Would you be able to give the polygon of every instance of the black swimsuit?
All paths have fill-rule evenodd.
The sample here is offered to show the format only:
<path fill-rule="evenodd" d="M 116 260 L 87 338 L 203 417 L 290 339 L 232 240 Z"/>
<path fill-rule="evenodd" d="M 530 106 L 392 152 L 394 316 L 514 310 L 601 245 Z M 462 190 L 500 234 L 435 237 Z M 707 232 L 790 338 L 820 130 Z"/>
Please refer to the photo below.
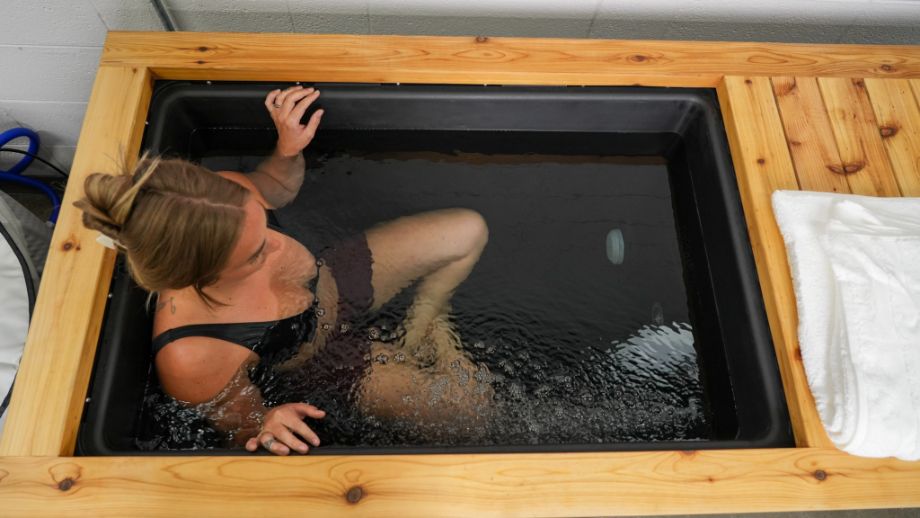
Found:
<path fill-rule="evenodd" d="M 260 356 L 261 361 L 273 364 L 281 363 L 291 358 L 298 348 L 300 344 L 312 340 L 316 329 L 316 302 L 302 313 L 280 320 L 261 322 L 206 324 L 189 325 L 171 329 L 157 336 L 152 343 L 154 355 L 171 342 L 185 337 L 194 336 L 215 338 L 243 346 Z"/>
<path fill-rule="evenodd" d="M 369 360 L 370 343 L 361 323 L 369 314 L 373 298 L 373 289 L 371 285 L 371 255 L 365 235 L 361 233 L 323 250 L 317 260 L 317 273 L 307 286 L 314 295 L 314 303 L 301 313 L 278 320 L 258 322 L 202 324 L 185 325 L 168 330 L 155 337 L 151 343 L 154 356 L 168 344 L 178 339 L 191 336 L 201 336 L 215 338 L 242 346 L 259 355 L 260 361 L 248 371 L 250 379 L 261 391 L 265 406 L 269 407 L 292 401 L 305 401 L 320 387 L 340 393 L 349 390 L 362 377 Z M 292 358 L 299 350 L 302 343 L 312 341 L 319 326 L 329 332 L 324 350 L 301 367 L 301 378 L 310 380 L 309 386 L 299 386 L 296 390 L 275 373 L 275 367 Z M 329 266 L 339 294 L 336 322 L 317 322 L 325 313 L 316 294 L 319 268 Z"/>
<path fill-rule="evenodd" d="M 315 287 L 318 274 L 311 282 L 311 290 L 314 294 L 314 302 L 303 312 L 283 319 L 262 322 L 198 324 L 181 326 L 165 331 L 152 340 L 152 347 L 154 356 L 167 345 L 176 340 L 191 336 L 207 337 L 219 339 L 245 347 L 260 356 L 260 361 L 274 365 L 288 360 L 295 354 L 302 343 L 312 340 L 317 327 L 317 319 L 316 308 L 319 300 L 315 296 Z"/>

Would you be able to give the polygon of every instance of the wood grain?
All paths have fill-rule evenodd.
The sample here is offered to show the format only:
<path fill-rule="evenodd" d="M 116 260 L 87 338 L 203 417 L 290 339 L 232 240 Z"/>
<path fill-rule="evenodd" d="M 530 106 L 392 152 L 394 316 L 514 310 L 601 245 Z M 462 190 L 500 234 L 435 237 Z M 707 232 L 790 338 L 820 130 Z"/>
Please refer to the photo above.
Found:
<path fill-rule="evenodd" d="M 837 450 L 802 449 L 665 452 L 617 452 L 574 454 L 529 454 L 384 456 L 220 457 L 72 458 L 0 458 L 0 498 L 3 516 L 113 516 L 187 516 L 225 518 L 236 516 L 325 516 L 347 514 L 366 516 L 597 516 L 713 512 L 743 512 L 920 506 L 920 468 L 914 463 L 883 459 L 852 458 Z"/>
<path fill-rule="evenodd" d="M 521 38 L 390 36 L 189 33 L 140 33 L 110 32 L 106 42 L 101 63 L 112 65 L 149 66 L 158 77 L 173 79 L 368 82 L 373 83 L 412 83 L 602 85 L 716 86 L 723 75 L 816 75 L 846 77 L 920 77 L 920 46 L 816 45 L 769 43 Z"/>
<path fill-rule="evenodd" d="M 777 189 L 795 190 L 799 188 L 776 105 L 770 79 L 757 77 L 726 76 L 718 92 L 751 241 L 793 429 L 798 446 L 831 446 L 823 429 L 806 379 L 797 340 L 797 318 L 794 294 L 784 244 L 773 215 L 770 196 Z"/>
<path fill-rule="evenodd" d="M 920 196 L 920 108 L 912 92 L 909 80 L 884 80 L 865 78 L 865 84 L 877 123 L 877 130 L 886 149 L 901 193 L 905 196 Z"/>
<path fill-rule="evenodd" d="M 916 102 L 920 105 L 920 79 L 912 79 L 908 82 L 910 82 L 911 88 L 913 92 Z"/>
<path fill-rule="evenodd" d="M 783 76 L 770 79 L 785 131 L 786 139 L 796 171 L 799 185 L 803 190 L 848 193 L 849 189 L 829 120 L 816 79 L 809 77 L 795 77 Z"/>
<path fill-rule="evenodd" d="M 826 78 L 822 77 L 818 81 L 828 113 L 850 189 L 855 194 L 879 196 L 899 196 L 900 192 L 886 151 L 879 135 L 878 129 L 863 79 Z"/>
<path fill-rule="evenodd" d="M 94 356 L 108 287 L 114 262 L 114 254 L 94 241 L 98 232 L 86 230 L 82 225 L 80 212 L 72 203 L 83 196 L 83 180 L 94 171 L 113 172 L 120 157 L 125 156 L 131 163 L 137 155 L 152 86 L 147 69 L 101 66 L 97 74 L 59 217 L 52 239 L 30 329 L 10 405 L 8 418 L 0 443 L 0 455 L 68 455 L 72 453 Z"/>

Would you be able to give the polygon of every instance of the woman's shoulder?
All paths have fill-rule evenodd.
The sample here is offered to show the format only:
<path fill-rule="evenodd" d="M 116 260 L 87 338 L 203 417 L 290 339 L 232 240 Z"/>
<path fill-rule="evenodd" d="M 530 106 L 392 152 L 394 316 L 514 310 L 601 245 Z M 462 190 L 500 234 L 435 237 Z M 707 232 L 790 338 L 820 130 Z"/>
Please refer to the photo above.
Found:
<path fill-rule="evenodd" d="M 153 335 L 157 336 L 171 329 L 191 324 L 204 323 L 215 321 L 215 317 L 200 297 L 190 289 L 182 289 L 178 290 L 164 290 L 156 294 L 156 302 L 153 321 Z"/>
<path fill-rule="evenodd" d="M 220 393 L 245 365 L 259 359 L 250 349 L 215 338 L 199 336 L 188 336 L 170 342 L 156 354 L 155 361 L 158 376 L 163 389 L 176 399 L 193 404 L 209 401 Z"/>
<path fill-rule="evenodd" d="M 198 403 L 210 400 L 220 392 L 245 362 L 259 358 L 250 350 L 237 344 L 206 336 L 180 336 L 174 339 L 167 333 L 186 326 L 219 322 L 225 318 L 221 315 L 214 315 L 196 295 L 188 293 L 184 290 L 165 290 L 158 295 L 153 325 L 153 335 L 157 373 L 164 390 L 173 397 L 185 402 Z M 165 338 L 168 343 L 161 343 Z"/>

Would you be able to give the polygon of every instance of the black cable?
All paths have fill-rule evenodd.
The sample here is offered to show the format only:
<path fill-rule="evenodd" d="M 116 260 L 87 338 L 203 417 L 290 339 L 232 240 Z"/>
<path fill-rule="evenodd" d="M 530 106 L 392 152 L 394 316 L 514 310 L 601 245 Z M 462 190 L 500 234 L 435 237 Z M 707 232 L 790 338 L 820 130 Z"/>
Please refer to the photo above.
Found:
<path fill-rule="evenodd" d="M 10 152 L 28 156 L 43 163 L 62 175 L 66 178 L 69 178 L 69 175 L 57 166 L 44 159 L 37 155 L 23 150 L 12 148 L 4 147 L 0 147 L 0 152 Z"/>
<path fill-rule="evenodd" d="M 177 31 L 176 22 L 172 19 L 167 7 L 163 4 L 162 0 L 150 0 L 162 24 L 167 31 Z"/>
<path fill-rule="evenodd" d="M 12 391 L 15 381 L 15 376 L 14 380 L 10 387 L 10 389 L 7 393 L 3 400 L 0 404 L 0 417 L 4 414 L 10 403 Z"/>

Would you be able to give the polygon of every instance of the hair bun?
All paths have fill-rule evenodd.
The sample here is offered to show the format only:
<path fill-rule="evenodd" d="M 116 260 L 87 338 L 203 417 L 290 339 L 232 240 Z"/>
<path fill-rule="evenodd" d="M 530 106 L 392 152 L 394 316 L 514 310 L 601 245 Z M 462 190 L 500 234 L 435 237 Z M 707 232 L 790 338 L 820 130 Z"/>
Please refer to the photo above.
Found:
<path fill-rule="evenodd" d="M 140 287 L 151 292 L 173 289 L 194 288 L 206 305 L 220 304 L 203 290 L 217 281 L 236 245 L 246 218 L 245 206 L 250 195 L 246 188 L 203 167 L 184 160 L 141 157 L 130 171 L 121 163 L 119 174 L 112 175 L 96 173 L 88 176 L 83 185 L 85 197 L 74 204 L 81 210 L 84 227 L 101 232 L 105 239 L 96 239 L 104 246 L 113 246 L 124 254 L 128 272 Z"/>
<path fill-rule="evenodd" d="M 118 224 L 105 212 L 96 206 L 87 198 L 79 200 L 73 204 L 84 212 L 82 218 L 84 225 L 88 228 L 99 231 L 116 240 L 118 235 L 123 228 Z"/>
<path fill-rule="evenodd" d="M 150 177 L 160 162 L 159 158 L 149 159 L 145 153 L 139 160 L 134 175 L 124 171 L 120 174 L 114 175 L 95 173 L 88 176 L 84 184 L 85 197 L 73 204 L 83 211 L 83 222 L 86 227 L 97 230 L 116 241 L 121 241 L 120 237 L 137 195 L 143 185 Z"/>

